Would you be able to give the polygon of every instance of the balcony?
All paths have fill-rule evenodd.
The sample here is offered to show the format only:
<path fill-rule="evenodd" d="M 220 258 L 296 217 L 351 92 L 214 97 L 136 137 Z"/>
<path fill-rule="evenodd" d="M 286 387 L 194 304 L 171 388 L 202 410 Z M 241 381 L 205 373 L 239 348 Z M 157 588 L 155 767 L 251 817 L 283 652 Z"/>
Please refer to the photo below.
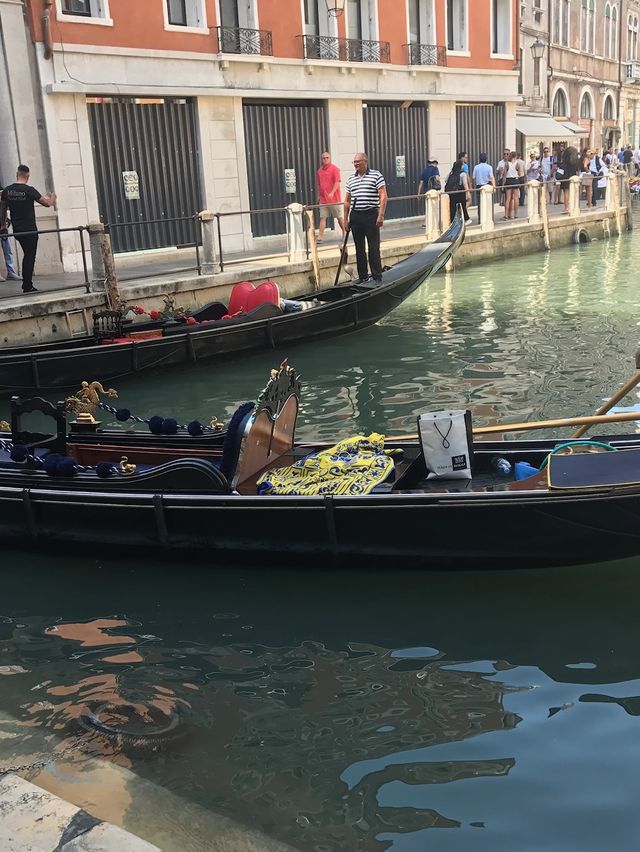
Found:
<path fill-rule="evenodd" d="M 626 64 L 626 80 L 631 82 L 636 81 L 640 81 L 640 62 L 630 62 Z"/>
<path fill-rule="evenodd" d="M 390 63 L 390 44 L 386 42 L 337 38 L 329 36 L 305 35 L 303 37 L 305 59 L 328 60 L 353 62 Z"/>
<path fill-rule="evenodd" d="M 272 35 L 271 31 L 252 29 L 217 26 L 218 53 L 273 56 Z"/>
<path fill-rule="evenodd" d="M 431 66 L 446 66 L 447 62 L 447 55 L 446 48 L 441 46 L 417 43 L 413 43 L 404 46 L 408 48 L 408 60 L 410 65 Z"/>

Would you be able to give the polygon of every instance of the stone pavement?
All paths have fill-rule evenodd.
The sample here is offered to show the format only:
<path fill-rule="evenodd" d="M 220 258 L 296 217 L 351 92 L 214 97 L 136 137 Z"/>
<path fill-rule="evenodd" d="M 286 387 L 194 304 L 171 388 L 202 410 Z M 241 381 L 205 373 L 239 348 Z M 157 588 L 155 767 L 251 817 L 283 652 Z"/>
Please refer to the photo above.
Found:
<path fill-rule="evenodd" d="M 30 852 L 34 850 L 50 852 L 161 852 L 158 847 L 140 839 L 120 828 L 93 817 L 88 813 L 15 775 L 8 775 L 0 779 L 0 849 L 4 852 Z"/>
<path fill-rule="evenodd" d="M 133 255 L 116 255 L 116 270 L 121 288 L 134 285 L 138 286 L 145 281 L 169 281 L 197 275 L 194 249 L 181 249 L 168 252 L 155 251 Z M 41 293 L 25 297 L 21 290 L 21 282 L 0 281 L 0 304 L 6 301 L 7 307 L 21 305 L 28 301 L 46 301 L 46 294 L 55 291 L 58 296 L 64 291 L 85 291 L 84 273 L 60 273 L 34 276 L 34 284 Z M 287 251 L 277 247 L 269 249 L 256 249 L 224 258 L 225 271 L 246 271 L 247 277 L 260 266 L 277 266 L 287 263 Z M 406 239 L 424 234 L 424 219 L 418 219 L 386 222 L 382 235 L 383 244 L 393 241 Z M 337 256 L 342 242 L 340 235 L 327 231 L 323 243 L 318 247 L 320 259 Z M 526 208 L 521 208 L 519 220 L 502 221 L 502 208 L 495 204 L 495 222 L 496 230 L 526 221 Z M 563 205 L 550 205 L 549 210 L 550 219 L 561 218 Z M 467 227 L 470 234 L 480 232 L 475 209 L 471 208 L 473 223 Z M 595 210 L 603 210 L 605 203 L 601 201 Z M 581 209 L 586 209 L 585 203 L 581 202 Z M 353 245 L 350 239 L 350 248 L 353 253 Z"/>

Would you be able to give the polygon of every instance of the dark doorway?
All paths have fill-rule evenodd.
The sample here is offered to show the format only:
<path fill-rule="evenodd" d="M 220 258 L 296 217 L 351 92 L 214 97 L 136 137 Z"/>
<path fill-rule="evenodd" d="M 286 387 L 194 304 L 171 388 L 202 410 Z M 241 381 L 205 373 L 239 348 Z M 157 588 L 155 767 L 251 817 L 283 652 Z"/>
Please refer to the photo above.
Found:
<path fill-rule="evenodd" d="M 328 122 L 324 103 L 301 103 L 297 102 L 269 103 L 244 101 L 244 120 L 250 201 L 251 210 L 284 207 L 292 203 L 316 204 L 315 178 L 322 152 L 328 148 Z M 286 233 L 285 213 L 274 212 L 266 214 L 251 214 L 252 234 L 256 237 Z"/>
<path fill-rule="evenodd" d="M 114 252 L 124 252 L 190 244 L 194 242 L 196 232 L 193 221 L 171 222 L 165 220 L 192 216 L 202 208 L 199 175 L 199 155 L 197 139 L 195 101 L 190 99 L 101 98 L 87 98 L 97 185 L 98 203 L 101 221 L 114 226 L 111 231 Z M 138 224 L 160 219 L 153 225 Z"/>
<path fill-rule="evenodd" d="M 422 102 L 387 104 L 367 104 L 364 108 L 364 125 L 365 147 L 371 167 L 380 170 L 385 177 L 388 194 L 395 197 L 415 195 L 422 171 L 426 165 L 428 154 L 427 105 Z M 396 219 L 424 215 L 424 205 L 418 199 L 390 202 L 387 208 L 387 219 Z"/>

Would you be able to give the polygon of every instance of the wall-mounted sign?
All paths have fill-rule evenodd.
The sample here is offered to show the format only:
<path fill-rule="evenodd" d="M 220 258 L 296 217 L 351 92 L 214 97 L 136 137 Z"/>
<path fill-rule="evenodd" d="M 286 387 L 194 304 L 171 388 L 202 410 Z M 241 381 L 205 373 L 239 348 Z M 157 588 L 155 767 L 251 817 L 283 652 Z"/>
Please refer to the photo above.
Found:
<path fill-rule="evenodd" d="M 295 194 L 297 190 L 297 184 L 296 173 L 294 169 L 284 169 L 285 193 L 290 194 Z"/>
<path fill-rule="evenodd" d="M 399 155 L 395 157 L 396 173 L 396 178 L 406 178 L 406 162 L 405 155 Z"/>
<path fill-rule="evenodd" d="M 126 171 L 122 173 L 125 196 L 126 200 L 140 200 L 139 181 L 139 177 L 137 171 Z"/>

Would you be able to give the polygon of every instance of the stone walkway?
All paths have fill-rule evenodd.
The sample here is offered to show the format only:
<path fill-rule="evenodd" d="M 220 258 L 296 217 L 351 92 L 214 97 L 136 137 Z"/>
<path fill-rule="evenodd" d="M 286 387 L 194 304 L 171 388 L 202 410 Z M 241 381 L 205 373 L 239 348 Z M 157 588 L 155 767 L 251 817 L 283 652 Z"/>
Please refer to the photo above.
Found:
<path fill-rule="evenodd" d="M 167 253 L 155 251 L 144 254 L 124 256 L 116 255 L 116 269 L 121 287 L 138 286 L 145 281 L 162 282 L 189 278 L 196 275 L 194 252 L 191 248 Z M 35 276 L 34 283 L 41 295 L 23 296 L 20 282 L 0 281 L 0 303 L 7 301 L 7 306 L 14 306 L 28 301 L 43 301 L 42 295 L 55 291 L 58 296 L 64 291 L 84 290 L 84 273 L 60 273 L 55 274 Z M 257 249 L 225 258 L 225 271 L 246 271 L 247 277 L 251 277 L 250 272 L 265 266 L 276 266 L 287 262 L 287 253 L 276 249 Z M 424 234 L 424 223 L 422 219 L 397 222 L 387 222 L 382 233 L 383 246 L 387 243 L 406 239 Z M 339 236 L 327 231 L 323 242 L 319 247 L 319 259 L 338 255 L 342 241 Z M 503 208 L 495 205 L 495 230 L 526 222 L 526 208 L 521 208 L 519 220 L 502 221 Z M 475 208 L 471 208 L 472 224 L 468 226 L 469 233 L 480 233 Z M 562 217 L 562 205 L 553 205 L 549 207 L 549 217 L 555 219 Z M 603 210 L 603 201 L 595 208 Z M 586 204 L 582 202 L 581 209 L 586 211 Z M 353 252 L 353 244 L 350 240 L 350 246 Z"/>
<path fill-rule="evenodd" d="M 4 852 L 92 852 L 162 852 L 159 848 L 115 826 L 93 817 L 88 813 L 15 775 L 8 775 L 0 779 L 0 849 Z"/>

